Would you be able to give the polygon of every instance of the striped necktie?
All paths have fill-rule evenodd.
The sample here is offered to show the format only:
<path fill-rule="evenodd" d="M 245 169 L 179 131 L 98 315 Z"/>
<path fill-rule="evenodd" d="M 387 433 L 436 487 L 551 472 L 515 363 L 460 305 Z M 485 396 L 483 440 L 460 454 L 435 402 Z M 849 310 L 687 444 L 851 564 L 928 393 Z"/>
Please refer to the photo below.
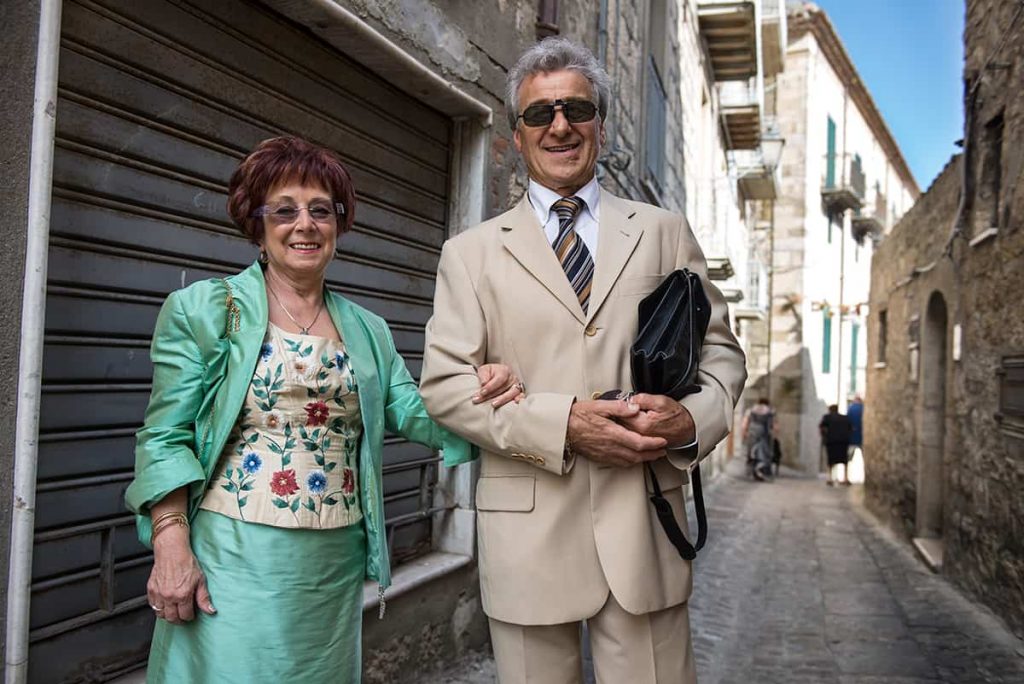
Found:
<path fill-rule="evenodd" d="M 587 312 L 594 270 L 594 263 L 589 251 L 582 239 L 580 239 L 575 230 L 575 221 L 584 204 L 582 199 L 574 196 L 557 200 L 551 207 L 559 219 L 559 232 L 553 246 L 555 252 L 570 283 L 578 298 L 584 314 Z"/>

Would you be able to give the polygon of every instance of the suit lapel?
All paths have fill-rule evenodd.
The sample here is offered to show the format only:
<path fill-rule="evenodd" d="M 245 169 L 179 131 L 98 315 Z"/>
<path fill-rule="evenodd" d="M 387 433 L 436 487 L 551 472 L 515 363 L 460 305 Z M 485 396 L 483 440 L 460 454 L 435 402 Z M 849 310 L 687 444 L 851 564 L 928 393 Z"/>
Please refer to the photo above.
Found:
<path fill-rule="evenodd" d="M 621 273 L 636 247 L 643 232 L 642 228 L 636 221 L 635 213 L 620 199 L 602 189 L 601 194 L 598 253 L 595 264 L 595 272 L 587 318 L 587 322 L 593 320 Z"/>
<path fill-rule="evenodd" d="M 581 323 L 585 322 L 583 312 L 578 299 L 569 282 L 551 246 L 547 241 L 543 228 L 538 224 L 536 215 L 525 194 L 519 204 L 506 214 L 506 221 L 501 227 L 501 238 L 505 247 L 519 263 L 550 291 L 553 296 L 567 308 Z"/>

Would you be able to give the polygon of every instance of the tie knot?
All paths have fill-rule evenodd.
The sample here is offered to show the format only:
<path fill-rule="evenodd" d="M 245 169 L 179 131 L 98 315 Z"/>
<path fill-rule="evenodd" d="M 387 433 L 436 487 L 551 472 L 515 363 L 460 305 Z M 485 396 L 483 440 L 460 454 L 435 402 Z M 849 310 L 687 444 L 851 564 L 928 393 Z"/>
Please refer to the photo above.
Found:
<path fill-rule="evenodd" d="M 559 199 L 552 205 L 552 209 L 561 221 L 570 220 L 576 217 L 584 205 L 584 201 L 578 197 L 573 196 Z"/>

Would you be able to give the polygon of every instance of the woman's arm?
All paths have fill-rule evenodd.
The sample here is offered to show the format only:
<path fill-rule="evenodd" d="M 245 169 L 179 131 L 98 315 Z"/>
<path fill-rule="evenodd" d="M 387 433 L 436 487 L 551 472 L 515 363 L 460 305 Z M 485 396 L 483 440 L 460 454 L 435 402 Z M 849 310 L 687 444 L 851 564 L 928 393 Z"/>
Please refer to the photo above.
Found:
<path fill-rule="evenodd" d="M 151 506 L 152 521 L 163 521 L 153 535 L 154 564 L 147 586 L 147 595 L 150 605 L 159 617 L 173 624 L 189 621 L 195 617 L 194 604 L 207 614 L 215 613 L 204 575 L 191 549 L 189 525 L 176 524 L 172 517 L 187 514 L 187 487 L 181 487 Z"/>

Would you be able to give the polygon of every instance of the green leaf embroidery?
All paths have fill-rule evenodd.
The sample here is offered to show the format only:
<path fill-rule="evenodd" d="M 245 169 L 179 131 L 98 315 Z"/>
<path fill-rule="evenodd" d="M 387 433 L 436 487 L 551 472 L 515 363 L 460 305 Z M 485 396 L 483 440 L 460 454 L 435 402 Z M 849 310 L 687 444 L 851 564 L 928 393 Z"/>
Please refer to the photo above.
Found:
<path fill-rule="evenodd" d="M 254 483 L 250 482 L 247 482 L 241 486 L 241 490 L 244 491 L 252 491 L 254 487 Z"/>
<path fill-rule="evenodd" d="M 313 345 L 311 344 L 304 349 L 300 352 L 300 356 L 305 357 L 312 353 L 313 349 Z"/>
<path fill-rule="evenodd" d="M 237 491 L 237 487 L 232 482 L 229 482 L 220 486 L 229 493 L 234 493 Z"/>
<path fill-rule="evenodd" d="M 270 440 L 267 440 L 267 446 L 270 451 L 276 454 L 281 455 L 283 452 L 282 448 L 274 442 Z"/>
<path fill-rule="evenodd" d="M 334 470 L 337 466 L 337 462 L 328 462 L 324 467 L 324 468 L 326 472 L 330 472 Z"/>
<path fill-rule="evenodd" d="M 312 498 L 308 497 L 304 505 L 309 511 L 315 512 L 316 510 L 315 504 Z"/>
<path fill-rule="evenodd" d="M 325 460 L 323 454 L 318 451 L 314 456 L 316 463 L 322 467 L 325 465 Z"/>
<path fill-rule="evenodd" d="M 259 433 L 254 433 L 247 439 L 247 443 L 251 444 L 256 442 L 259 438 Z"/>
<path fill-rule="evenodd" d="M 290 465 L 291 458 L 290 455 L 286 453 L 282 455 L 282 467 L 285 466 Z"/>
<path fill-rule="evenodd" d="M 245 498 L 241 498 L 238 500 L 238 504 L 240 509 L 246 505 L 247 501 L 247 497 L 243 497 Z"/>
<path fill-rule="evenodd" d="M 276 498 L 272 500 L 274 504 L 277 508 L 282 509 L 288 508 L 288 502 L 280 498 Z"/>
<path fill-rule="evenodd" d="M 284 431 L 284 436 L 285 434 L 286 439 L 290 438 L 292 433 L 292 429 L 290 421 L 286 423 Z"/>
<path fill-rule="evenodd" d="M 297 496 L 292 502 L 290 506 L 290 510 L 294 513 L 298 510 L 300 504 L 300 500 Z"/>
<path fill-rule="evenodd" d="M 329 505 L 334 505 L 338 503 L 338 499 L 333 496 L 329 496 L 324 499 L 324 504 Z"/>

